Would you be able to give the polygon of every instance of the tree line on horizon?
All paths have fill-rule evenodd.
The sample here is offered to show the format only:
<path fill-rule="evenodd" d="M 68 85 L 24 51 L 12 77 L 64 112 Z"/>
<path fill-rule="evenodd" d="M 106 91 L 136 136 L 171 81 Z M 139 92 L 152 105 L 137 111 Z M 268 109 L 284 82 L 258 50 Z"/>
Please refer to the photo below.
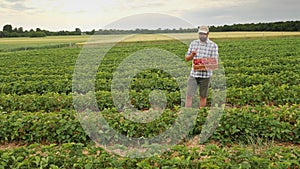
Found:
<path fill-rule="evenodd" d="M 40 37 L 51 36 L 55 36 L 74 35 L 81 35 L 82 33 L 80 29 L 81 28 L 76 28 L 75 31 L 61 31 L 55 32 L 47 30 L 43 30 L 39 28 L 27 30 L 24 30 L 23 27 L 15 28 L 13 28 L 13 26 L 9 24 L 5 24 L 7 25 L 4 25 L 2 31 L 0 31 L 0 38 L 9 37 Z"/>
<path fill-rule="evenodd" d="M 197 32 L 197 28 L 190 28 L 168 29 L 163 29 L 159 28 L 154 30 L 152 29 L 140 29 L 138 28 L 134 30 L 107 29 L 99 29 L 97 32 L 94 28 L 92 31 L 83 31 L 79 28 L 77 28 L 73 31 L 59 31 L 55 32 L 46 30 L 43 30 L 39 28 L 27 30 L 24 30 L 23 27 L 15 28 L 10 24 L 6 24 L 0 32 L 0 38 L 11 37 L 36 37 L 55 36 L 78 35 L 91 35 L 95 34 L 99 35 L 120 34 L 141 34 L 164 33 L 188 33 Z M 218 32 L 241 31 L 300 31 L 300 21 L 281 21 L 283 22 L 259 23 L 235 24 L 231 25 L 215 26 L 210 26 L 210 32 Z"/>

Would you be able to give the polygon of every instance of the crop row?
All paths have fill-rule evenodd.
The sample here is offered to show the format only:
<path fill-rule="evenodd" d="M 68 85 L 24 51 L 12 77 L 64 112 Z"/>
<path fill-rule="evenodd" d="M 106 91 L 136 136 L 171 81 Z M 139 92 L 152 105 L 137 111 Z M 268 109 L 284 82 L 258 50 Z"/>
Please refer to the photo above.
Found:
<path fill-rule="evenodd" d="M 223 66 L 225 71 L 228 75 L 240 73 L 245 73 L 250 75 L 255 73 L 269 75 L 267 74 L 279 73 L 282 71 L 295 72 L 299 73 L 299 60 L 296 55 L 295 58 L 290 59 L 282 57 L 273 58 L 277 60 L 273 61 L 269 61 L 266 63 L 263 61 L 258 60 L 254 63 L 253 63 L 246 59 L 242 61 L 233 61 L 227 58 L 220 57 L 221 61 L 222 61 L 220 67 Z M 15 66 L 9 66 L 3 65 L 1 69 L 0 77 L 3 76 L 15 75 L 20 77 L 28 75 L 32 76 L 49 75 L 66 75 L 70 76 L 71 74 L 72 76 L 76 59 L 75 61 L 69 63 L 65 63 L 65 65 L 60 65 L 41 63 L 35 61 L 29 62 L 25 65 Z M 112 76 L 112 72 L 114 72 L 119 65 L 119 63 L 106 63 L 108 64 L 101 63 L 99 67 L 99 72 L 107 72 L 111 74 L 110 79 Z M 174 65 L 170 62 L 165 64 L 163 70 L 174 69 Z M 130 63 L 133 66 L 137 66 L 142 62 Z M 188 62 L 186 66 L 191 68 L 191 62 Z M 281 62 L 275 61 L 278 60 L 285 60 Z M 182 63 L 183 61 L 184 57 L 182 57 Z M 16 64 L 14 62 L 9 64 Z M 51 60 L 48 61 L 51 62 Z"/>
<path fill-rule="evenodd" d="M 1 71 L 0 76 L 1 82 L 10 82 L 14 80 L 42 80 L 41 76 L 49 76 L 52 78 L 51 76 L 55 76 L 59 79 L 63 77 L 71 77 L 74 72 L 74 63 L 58 66 L 49 64 L 45 65 L 38 63 L 33 62 L 26 65 L 21 65 L 21 67 L 15 67 L 4 65 L 5 67 L 0 68 Z M 288 77 L 290 72 L 299 74 L 300 65 L 299 64 L 300 60 L 293 59 L 284 63 L 273 63 L 267 64 L 263 63 L 249 63 L 246 59 L 243 63 L 238 62 L 236 63 L 229 60 L 223 59 L 222 64 L 224 65 L 224 69 L 226 73 L 226 76 L 231 77 L 232 75 L 239 74 L 251 75 L 253 74 L 272 75 L 275 73 L 279 74 L 285 72 Z M 113 63 L 103 65 L 102 63 L 97 74 L 97 78 L 100 79 L 106 78 L 107 79 L 112 79 L 115 71 L 118 65 Z M 170 70 L 175 68 L 173 65 L 165 65 L 164 68 L 160 68 L 163 70 Z M 175 69 L 174 72 L 183 70 L 181 68 Z M 187 68 L 192 66 L 188 63 L 187 63 Z M 45 77 L 44 77 L 43 81 L 48 79 Z M 10 64 L 15 64 L 14 62 Z M 138 66 L 133 64 L 131 65 Z M 230 63 L 231 65 L 227 65 Z M 148 74 L 151 72 L 147 72 Z"/>
<path fill-rule="evenodd" d="M 71 79 L 64 76 L 65 77 L 42 78 L 30 79 L 20 78 L 10 82 L 4 82 L 0 84 L 0 89 L 1 93 L 10 94 L 18 94 L 18 95 L 35 93 L 40 94 L 50 92 L 65 93 L 67 94 L 72 92 L 72 83 Z M 275 73 L 271 75 L 257 74 L 248 75 L 246 74 L 237 74 L 226 77 L 226 86 L 229 88 L 234 87 L 239 88 L 268 83 L 275 86 L 280 86 L 285 84 L 292 85 L 299 85 L 300 74 L 299 73 L 283 71 L 279 73 Z M 158 77 L 162 75 L 155 73 L 144 74 L 140 74 L 136 77 L 131 79 L 124 79 L 124 81 L 130 81 L 130 88 L 137 91 L 145 89 L 157 89 L 171 91 L 173 92 L 180 89 L 175 79 L 168 77 Z M 97 79 L 95 83 L 95 89 L 103 91 L 111 91 L 112 79 Z M 218 80 L 223 80 L 221 79 L 215 79 Z M 120 81 L 123 79 L 118 79 Z M 85 81 L 84 83 L 89 83 Z"/>
<path fill-rule="evenodd" d="M 300 85 L 282 85 L 277 87 L 267 83 L 244 88 L 228 88 L 225 93 L 216 92 L 213 94 L 218 94 L 225 98 L 219 98 L 225 100 L 226 98 L 226 104 L 234 106 L 255 105 L 273 105 L 296 104 L 300 104 Z M 0 94 L 0 111 L 10 112 L 18 110 L 31 112 L 40 111 L 56 111 L 62 109 L 68 109 L 73 107 L 73 101 L 72 94 L 56 93 L 52 92 L 41 94 L 29 94 L 25 95 L 9 94 Z M 150 89 L 147 89 L 138 91 L 136 90 L 131 90 L 128 94 L 130 102 L 138 109 L 148 109 L 151 107 L 150 100 L 150 94 L 154 91 Z M 112 95 L 110 91 L 95 91 L 96 102 L 100 110 L 107 108 L 117 107 L 120 108 L 125 105 L 118 105 L 114 103 Z M 157 90 L 164 94 L 165 93 L 167 108 L 173 109 L 173 107 L 182 105 L 182 100 L 184 101 L 185 96 L 181 94 L 179 90 L 172 92 L 165 90 Z M 213 97 L 210 93 L 208 97 L 208 104 L 211 103 Z M 125 94 L 116 92 L 119 98 Z M 83 99 L 80 104 L 87 104 L 85 99 Z M 213 93 L 211 89 L 208 92 Z"/>
<path fill-rule="evenodd" d="M 275 107 L 263 106 L 236 108 L 226 108 L 222 116 L 219 124 L 215 124 L 217 128 L 212 137 L 213 140 L 217 140 L 224 143 L 233 142 L 238 142 L 251 143 L 251 141 L 259 139 L 264 140 L 275 140 L 285 142 L 291 142 L 299 144 L 300 138 L 300 106 L 298 105 Z M 61 110 L 58 112 L 51 112 L 47 113 L 41 112 L 28 112 L 16 111 L 9 114 L 1 113 L 0 118 L 0 142 L 7 142 L 18 141 L 30 143 L 57 143 L 76 142 L 87 143 L 88 138 L 87 134 L 80 125 L 78 114 L 73 110 Z M 106 120 L 111 128 L 126 136 L 138 138 L 143 137 L 145 138 L 157 135 L 170 127 L 178 116 L 179 111 L 165 110 L 159 118 L 148 123 L 139 123 L 126 119 L 123 113 L 118 112 L 116 109 L 107 109 L 101 112 L 89 114 L 87 117 L 82 117 L 80 121 L 85 123 L 87 119 L 91 128 L 87 131 L 92 138 L 99 138 L 107 140 L 113 139 L 115 135 L 101 135 L 106 131 L 97 119 L 102 115 Z M 198 111 L 198 115 L 196 119 L 194 128 L 190 131 L 190 135 L 194 136 L 200 133 L 210 111 L 206 108 Z M 150 110 L 147 116 L 154 115 L 155 110 Z"/>
<path fill-rule="evenodd" d="M 298 37 L 293 37 L 295 38 L 291 38 L 261 39 L 251 39 L 229 40 L 217 40 L 216 38 L 216 41 L 219 45 L 219 49 L 222 54 L 226 55 L 226 58 L 229 58 L 230 60 L 249 59 L 256 58 L 260 60 L 261 59 L 269 59 L 271 60 L 275 58 L 282 57 L 291 57 L 296 56 L 300 53 L 298 53 L 299 49 L 299 41 L 300 41 Z M 236 57 L 236 56 L 240 56 L 241 57 Z M 289 49 L 294 49 L 292 50 Z"/>
<path fill-rule="evenodd" d="M 220 48 L 220 58 L 226 70 L 227 74 L 244 73 L 258 73 L 267 74 L 283 70 L 299 72 L 299 52 L 299 46 L 296 42 L 300 40 L 297 38 L 291 38 L 289 39 L 276 39 L 276 41 L 257 40 L 253 41 L 241 40 L 229 41 L 220 41 L 219 50 Z M 53 49 L 49 50 L 45 49 L 41 50 L 24 51 L 7 53 L 0 53 L 0 75 L 8 75 L 15 74 L 20 75 L 47 74 L 51 75 L 56 74 L 72 74 L 76 60 L 80 53 L 80 49 L 74 48 L 68 49 Z M 108 72 L 113 72 L 122 60 L 140 50 L 155 48 L 165 50 L 175 54 L 184 60 L 184 56 L 188 46 L 177 41 L 170 41 L 167 43 L 132 43 L 122 44 L 115 46 L 109 51 L 107 53 L 101 63 L 101 71 Z M 242 71 L 237 71 L 237 69 L 241 69 Z M 280 44 L 284 42 L 284 45 Z M 292 51 L 287 49 L 293 49 Z"/>
<path fill-rule="evenodd" d="M 234 67 L 225 67 L 226 74 L 235 74 L 240 73 L 248 75 L 257 74 L 264 74 L 268 75 L 269 74 L 280 73 L 282 70 L 292 72 L 299 73 L 300 65 L 298 64 L 296 65 L 278 65 L 268 66 L 268 65 L 260 67 L 256 67 L 255 65 L 251 67 L 247 66 L 237 65 Z"/>
<path fill-rule="evenodd" d="M 274 146 L 270 147 L 264 146 L 260 146 L 261 151 L 256 150 L 252 150 L 252 147 L 248 147 L 237 145 L 230 148 L 225 147 L 221 147 L 211 144 L 204 145 L 201 151 L 194 148 L 181 145 L 176 146 L 169 151 L 162 154 L 140 159 L 132 159 L 109 154 L 101 148 L 94 146 L 85 146 L 79 143 L 66 143 L 59 146 L 55 144 L 47 145 L 35 144 L 24 147 L 22 147 L 6 150 L 0 150 L 0 159 L 1 169 L 8 168 L 49 168 L 53 169 L 64 168 L 88 168 L 92 169 L 101 168 L 139 168 L 143 169 L 158 168 L 214 168 L 259 168 L 282 169 L 290 168 L 295 169 L 299 168 L 300 149 L 292 146 L 288 147 Z"/>
<path fill-rule="evenodd" d="M 227 90 L 226 97 L 226 102 L 229 104 L 238 106 L 249 105 L 263 105 L 267 104 L 272 105 L 296 104 L 300 103 L 300 86 L 298 85 L 289 85 L 285 84 L 278 87 L 274 87 L 273 85 L 269 83 L 264 83 L 266 84 L 261 84 L 249 87 L 243 88 L 230 88 Z"/>

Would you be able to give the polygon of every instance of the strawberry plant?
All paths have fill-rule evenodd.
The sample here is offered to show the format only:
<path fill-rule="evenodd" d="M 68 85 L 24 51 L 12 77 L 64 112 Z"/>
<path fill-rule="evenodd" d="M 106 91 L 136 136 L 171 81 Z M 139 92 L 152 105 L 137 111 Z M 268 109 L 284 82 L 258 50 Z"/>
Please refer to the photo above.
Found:
<path fill-rule="evenodd" d="M 95 75 L 96 79 L 88 81 L 81 79 L 86 74 L 78 74 L 78 83 L 72 84 L 75 63 L 81 48 L 46 49 L 25 51 L 5 52 L 0 52 L 0 141 L 3 145 L 11 143 L 27 143 L 23 146 L 17 147 L 0 148 L 0 168 L 299 168 L 300 113 L 299 108 L 300 89 L 299 82 L 300 76 L 299 37 L 288 38 L 240 39 L 215 39 L 219 47 L 219 68 L 223 65 L 226 77 L 222 79 L 215 72 L 213 87 L 226 81 L 226 102 L 226 108 L 215 131 L 207 142 L 202 145 L 196 144 L 191 147 L 184 142 L 174 147 L 169 151 L 162 154 L 142 159 L 130 159 L 107 153 L 104 149 L 91 145 L 91 137 L 95 138 L 100 131 L 92 130 L 87 133 L 82 128 L 73 104 L 74 98 L 79 99 L 77 105 L 81 111 L 92 107 L 91 112 L 99 109 L 112 128 L 129 137 L 150 137 L 158 135 L 171 126 L 174 122 L 180 109 L 184 104 L 180 89 L 186 89 L 186 86 L 179 86 L 176 81 L 169 73 L 177 73 L 182 71 L 182 67 L 174 65 L 173 60 L 163 68 L 171 71 L 167 73 L 159 69 L 147 69 L 136 74 L 130 79 L 126 78 L 134 71 L 120 71 L 121 78 L 117 79 L 121 84 L 129 80 L 128 103 L 124 103 L 125 97 L 124 93 L 119 93 L 118 103 L 114 103 L 111 87 L 114 78 L 113 74 L 124 59 L 138 51 L 151 48 L 157 48 L 171 52 L 180 57 L 183 62 L 187 46 L 177 40 L 169 41 L 118 43 L 104 57 Z M 131 113 L 129 103 L 143 113 L 153 113 L 159 104 L 166 105 L 166 110 L 151 122 L 141 124 L 125 118 L 124 113 Z M 189 133 L 189 138 L 201 134 L 209 112 L 209 107 L 199 110 L 194 128 Z M 93 129 L 98 125 L 96 118 L 92 119 L 87 127 Z M 208 106 L 213 102 L 212 95 L 215 90 L 209 89 Z M 96 92 L 87 91 L 87 86 L 95 86 Z M 103 140 L 109 140 L 113 136 L 108 136 Z M 192 62 L 186 63 L 192 69 Z M 165 95 L 153 94 L 158 91 Z M 178 81 L 187 80 L 181 77 Z M 97 99 L 93 101 L 93 93 Z M 79 97 L 82 93 L 86 97 Z M 208 130 L 215 126 L 209 126 Z"/>

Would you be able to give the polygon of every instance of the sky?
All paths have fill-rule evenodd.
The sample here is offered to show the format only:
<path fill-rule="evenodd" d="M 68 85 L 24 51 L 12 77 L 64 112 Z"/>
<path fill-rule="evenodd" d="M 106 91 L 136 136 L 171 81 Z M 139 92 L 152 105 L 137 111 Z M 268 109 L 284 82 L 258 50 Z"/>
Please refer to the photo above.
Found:
<path fill-rule="evenodd" d="M 87 0 L 83 1 L 75 0 L 0 0 L 0 31 L 4 25 L 9 24 L 14 28 L 21 27 L 25 30 L 34 29 L 38 28 L 53 31 L 65 30 L 74 31 L 76 27 L 84 31 L 89 31 L 93 29 L 137 29 L 135 28 L 150 29 L 167 28 L 174 29 L 191 27 L 193 28 L 199 25 L 207 25 L 211 26 L 228 25 L 243 23 L 249 23 L 270 22 L 300 20 L 300 0 Z"/>

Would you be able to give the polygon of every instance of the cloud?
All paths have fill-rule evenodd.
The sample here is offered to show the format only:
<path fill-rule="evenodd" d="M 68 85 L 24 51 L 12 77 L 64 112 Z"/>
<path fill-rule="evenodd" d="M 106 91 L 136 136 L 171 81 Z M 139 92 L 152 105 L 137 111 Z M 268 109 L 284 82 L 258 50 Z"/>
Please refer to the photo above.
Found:
<path fill-rule="evenodd" d="M 164 29 L 169 28 L 190 28 L 192 25 L 188 22 L 180 18 L 169 15 L 156 13 L 145 13 L 143 14 L 139 14 L 126 17 L 120 19 L 107 25 L 104 29 L 134 29 L 138 28 L 143 29 L 156 29 L 160 28 Z"/>
<path fill-rule="evenodd" d="M 113 25 L 111 23 L 125 25 L 130 21 L 135 26 L 142 26 L 146 27 L 155 26 L 155 28 L 173 27 L 185 27 L 184 23 L 180 26 L 180 22 L 170 19 L 173 17 L 189 22 L 195 26 L 200 24 L 217 25 L 256 22 L 285 21 L 283 20 L 299 20 L 298 10 L 300 6 L 300 0 L 233 0 L 170 0 L 166 1 L 160 0 L 93 0 L 86 1 L 72 0 L 0 0 L 0 12 L 6 15 L 0 18 L 0 24 L 11 22 L 18 25 L 30 28 L 38 26 L 47 29 L 60 30 L 66 28 L 80 27 L 86 30 L 99 29 L 108 24 Z M 165 14 L 171 16 L 169 20 L 161 16 L 159 17 L 150 15 L 134 16 L 141 14 Z"/>
<path fill-rule="evenodd" d="M 34 8 L 25 6 L 24 4 L 20 3 L 16 3 L 12 5 L 11 4 L 10 9 L 18 11 L 23 11 L 36 9 Z"/>
<path fill-rule="evenodd" d="M 154 7 L 159 8 L 163 6 L 166 6 L 167 2 L 166 1 L 156 0 L 149 1 L 133 0 L 116 0 L 118 7 L 119 8 L 125 9 L 138 10 L 142 8 L 150 8 Z"/>
<path fill-rule="evenodd" d="M 186 1 L 180 0 L 171 0 L 167 1 L 157 0 L 148 1 L 136 0 L 117 0 L 120 7 L 124 9 L 138 10 L 142 8 L 151 9 L 155 8 L 156 9 L 173 10 L 177 9 L 186 10 L 193 9 L 198 8 L 196 9 L 203 8 L 214 8 L 230 6 L 243 4 L 255 1 L 258 1 L 256 0 L 230 0 L 232 1 L 224 0 L 184 0 Z"/>
<path fill-rule="evenodd" d="M 21 2 L 25 0 L 4 0 L 2 1 L 9 2 Z"/>
<path fill-rule="evenodd" d="M 198 9 L 188 12 L 182 14 L 182 17 L 185 18 L 195 24 L 203 24 L 203 23 L 211 25 L 219 25 L 239 23 L 262 22 L 284 21 L 287 20 L 300 20 L 299 16 L 294 14 L 298 12 L 300 5 L 298 0 L 289 0 L 285 1 L 275 0 L 265 0 L 263 1 L 249 1 L 246 3 L 242 3 L 224 7 L 208 8 L 202 8 L 198 7 Z"/>
<path fill-rule="evenodd" d="M 25 3 L 26 5 L 26 0 L 5 0 L 1 2 L 0 3 L 1 9 L 8 12 L 14 11 L 17 12 L 21 12 L 30 10 L 34 10 L 36 8 L 26 6 Z"/>
<path fill-rule="evenodd" d="M 230 0 L 232 1 L 224 0 L 184 0 L 186 1 L 180 0 L 171 0 L 167 1 L 157 0 L 148 1 L 136 0 L 115 0 L 118 2 L 116 8 L 113 7 L 111 12 L 118 13 L 118 17 L 123 16 L 127 16 L 144 13 L 161 13 L 183 18 L 192 22 L 196 16 L 201 17 L 200 13 L 205 14 L 207 13 L 214 14 L 210 11 L 216 11 L 220 9 L 228 9 L 232 7 L 246 6 L 246 5 L 257 2 L 259 0 Z"/>

